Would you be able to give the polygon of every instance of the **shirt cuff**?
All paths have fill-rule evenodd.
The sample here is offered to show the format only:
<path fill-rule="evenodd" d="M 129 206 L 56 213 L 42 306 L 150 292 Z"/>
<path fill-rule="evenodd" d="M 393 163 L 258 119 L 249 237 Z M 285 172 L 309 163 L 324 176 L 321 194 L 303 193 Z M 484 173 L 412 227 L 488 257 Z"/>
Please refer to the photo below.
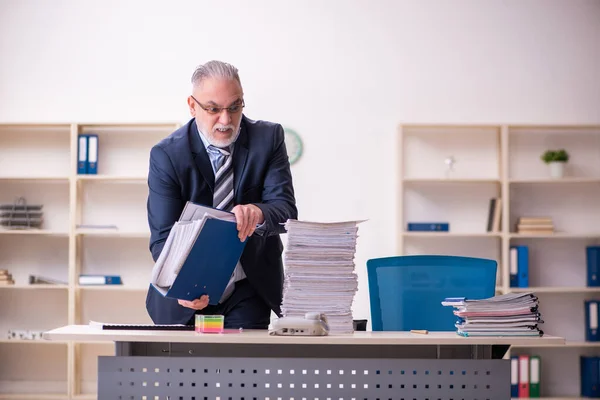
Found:
<path fill-rule="evenodd" d="M 263 236 L 266 231 L 266 221 L 263 221 L 263 223 L 259 224 L 255 229 L 254 233 L 258 234 L 259 236 Z"/>

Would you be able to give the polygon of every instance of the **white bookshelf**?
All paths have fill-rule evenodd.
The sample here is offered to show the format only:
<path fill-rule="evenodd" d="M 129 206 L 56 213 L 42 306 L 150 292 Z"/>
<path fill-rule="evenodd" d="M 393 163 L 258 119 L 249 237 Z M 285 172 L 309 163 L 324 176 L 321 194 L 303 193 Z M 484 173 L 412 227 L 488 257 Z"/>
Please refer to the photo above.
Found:
<path fill-rule="evenodd" d="M 542 329 L 548 334 L 567 338 L 567 346 L 513 347 L 512 354 L 538 354 L 541 358 L 541 389 L 543 397 L 549 399 L 579 399 L 579 355 L 600 355 L 600 343 L 585 341 L 583 300 L 600 298 L 600 288 L 586 287 L 585 246 L 600 244 L 600 126 L 472 125 L 426 125 L 409 124 L 398 127 L 398 254 L 447 254 L 490 258 L 498 261 L 497 293 L 533 291 L 539 296 L 542 315 L 545 322 Z M 520 244 L 529 246 L 529 288 L 511 288 L 509 284 L 508 257 L 510 246 Z M 516 234 L 515 225 L 519 216 L 551 216 L 554 222 L 555 234 Z M 552 179 L 540 156 L 545 150 L 565 148 L 571 156 L 563 179 Z M 489 202 L 492 197 L 502 197 L 502 219 L 500 232 L 486 232 Z M 450 232 L 407 232 L 407 222 L 450 222 Z M 445 159 L 452 155 L 456 161 L 452 172 L 448 173 Z"/>
<path fill-rule="evenodd" d="M 86 323 L 90 320 L 130 323 L 150 323 L 145 308 L 145 297 L 149 275 L 154 264 L 149 251 L 149 232 L 146 215 L 148 161 L 151 147 L 178 127 L 176 123 L 154 124 L 0 124 L 0 203 L 13 203 L 17 197 L 25 197 L 28 204 L 43 204 L 44 222 L 41 229 L 23 230 L 0 229 L 0 269 L 9 269 L 16 285 L 0 286 L 0 393 L 0 399 L 96 399 L 97 355 L 113 355 L 114 347 L 103 343 L 62 342 L 51 345 L 47 341 L 7 339 L 7 330 L 48 330 L 62 325 Z M 81 133 L 96 133 L 99 138 L 98 175 L 77 175 L 77 136 Z M 123 286 L 79 286 L 77 282 L 80 273 L 122 276 Z M 29 285 L 28 278 L 31 273 L 66 283 L 56 285 Z M 118 229 L 77 229 L 78 224 L 93 225 L 117 225 Z"/>

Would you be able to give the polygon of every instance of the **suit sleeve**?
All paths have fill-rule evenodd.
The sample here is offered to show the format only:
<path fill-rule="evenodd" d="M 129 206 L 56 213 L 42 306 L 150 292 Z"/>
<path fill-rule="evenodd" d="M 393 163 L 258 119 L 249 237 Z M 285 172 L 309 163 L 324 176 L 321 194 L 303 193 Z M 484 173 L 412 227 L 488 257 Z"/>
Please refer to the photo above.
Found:
<path fill-rule="evenodd" d="M 286 232 L 283 224 L 289 219 L 297 219 L 297 207 L 296 209 L 292 178 L 288 156 L 284 140 L 284 132 L 281 125 L 277 125 L 276 131 L 274 137 L 272 155 L 268 165 L 264 180 L 262 199 L 262 203 L 254 204 L 262 210 L 265 220 L 264 229 L 254 231 L 261 236 L 268 236 L 280 234 Z"/>
<path fill-rule="evenodd" d="M 185 203 L 181 196 L 181 188 L 171 161 L 168 155 L 161 147 L 156 146 L 151 149 L 150 156 L 148 182 L 149 191 L 147 204 L 148 220 L 151 234 L 150 241 L 150 251 L 155 262 L 160 254 L 171 229 L 173 225 L 178 219 L 184 207 Z"/>
<path fill-rule="evenodd" d="M 147 204 L 148 218 L 151 233 L 150 248 L 154 262 L 158 258 L 164 246 L 165 242 L 174 223 L 178 220 L 185 203 L 181 196 L 181 188 L 170 158 L 162 147 L 156 146 L 151 149 L 148 180 L 149 192 Z M 150 285 L 146 300 L 146 307 L 149 315 L 155 324 L 188 324 L 194 316 L 194 310 L 179 305 L 176 299 L 164 297 Z"/>

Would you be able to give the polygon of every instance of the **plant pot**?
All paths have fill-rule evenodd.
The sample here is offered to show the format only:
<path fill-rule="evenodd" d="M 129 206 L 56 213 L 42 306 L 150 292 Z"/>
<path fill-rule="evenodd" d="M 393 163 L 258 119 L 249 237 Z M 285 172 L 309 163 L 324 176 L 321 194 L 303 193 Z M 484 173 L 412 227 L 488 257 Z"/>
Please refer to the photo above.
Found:
<path fill-rule="evenodd" d="M 565 177 L 564 176 L 564 172 L 565 162 L 552 162 L 548 163 L 550 171 L 550 174 L 551 178 L 557 179 Z"/>

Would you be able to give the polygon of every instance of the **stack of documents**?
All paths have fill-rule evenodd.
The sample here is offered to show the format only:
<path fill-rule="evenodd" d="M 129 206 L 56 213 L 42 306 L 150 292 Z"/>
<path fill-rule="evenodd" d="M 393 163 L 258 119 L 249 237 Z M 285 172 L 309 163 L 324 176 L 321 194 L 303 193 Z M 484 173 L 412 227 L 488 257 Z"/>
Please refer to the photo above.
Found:
<path fill-rule="evenodd" d="M 510 293 L 480 300 L 468 300 L 464 298 L 446 298 L 441 305 L 454 307 L 454 313 L 458 318 L 456 325 L 458 335 L 464 336 L 543 336 L 543 331 L 539 329 L 539 325 L 543 323 L 539 309 L 538 297 L 530 293 Z"/>
<path fill-rule="evenodd" d="M 288 234 L 286 250 L 284 256 L 285 272 L 282 307 L 282 312 L 285 317 L 303 317 L 308 311 L 325 314 L 328 321 L 330 334 L 353 332 L 353 321 L 351 306 L 358 286 L 357 277 L 354 271 L 354 259 L 359 221 L 328 223 L 322 223 L 288 220 L 285 225 Z"/>

